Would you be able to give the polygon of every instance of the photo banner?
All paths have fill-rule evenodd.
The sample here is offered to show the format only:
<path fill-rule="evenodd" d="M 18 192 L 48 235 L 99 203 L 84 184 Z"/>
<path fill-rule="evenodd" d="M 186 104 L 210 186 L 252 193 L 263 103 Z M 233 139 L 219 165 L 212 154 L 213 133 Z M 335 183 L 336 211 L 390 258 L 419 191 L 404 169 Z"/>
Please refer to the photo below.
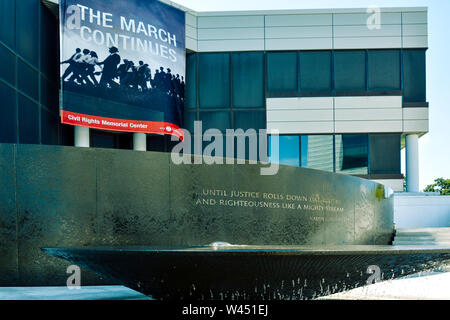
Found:
<path fill-rule="evenodd" d="M 186 59 L 185 50 L 185 12 L 155 0 L 60 0 L 60 19 L 61 107 L 61 123 L 105 130 L 176 135 L 183 139 L 183 121 Z"/>

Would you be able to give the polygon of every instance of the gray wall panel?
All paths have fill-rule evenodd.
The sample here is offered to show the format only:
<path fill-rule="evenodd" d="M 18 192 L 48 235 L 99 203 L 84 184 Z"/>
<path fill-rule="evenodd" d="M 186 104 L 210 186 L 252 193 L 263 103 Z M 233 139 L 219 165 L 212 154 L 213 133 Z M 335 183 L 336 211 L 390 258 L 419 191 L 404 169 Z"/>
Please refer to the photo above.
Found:
<path fill-rule="evenodd" d="M 403 48 L 427 48 L 428 46 L 428 37 L 426 36 L 406 36 L 404 37 L 403 38 Z"/>
<path fill-rule="evenodd" d="M 186 37 L 194 39 L 196 39 L 198 38 L 197 31 L 199 29 L 189 26 L 190 25 L 186 25 Z"/>
<path fill-rule="evenodd" d="M 333 113 L 333 109 L 326 110 L 322 109 L 323 110 L 267 110 L 267 122 L 298 121 L 308 121 L 306 122 L 313 121 L 333 121 L 334 118 Z"/>
<path fill-rule="evenodd" d="M 334 49 L 366 49 L 389 48 L 402 48 L 402 37 L 338 37 L 340 38 L 335 38 L 334 43 Z"/>
<path fill-rule="evenodd" d="M 266 27 L 287 26 L 332 26 L 332 14 L 290 14 L 292 15 L 286 14 L 282 15 L 269 15 L 265 16 L 265 23 Z"/>
<path fill-rule="evenodd" d="M 322 50 L 331 49 L 333 41 L 332 38 L 303 38 L 301 39 L 266 39 L 266 50 L 297 50 L 300 48 L 303 50 L 317 50 L 324 49 Z"/>
<path fill-rule="evenodd" d="M 198 40 L 221 40 L 244 39 L 264 39 L 264 28 L 216 28 L 212 29 L 198 29 Z"/>
<path fill-rule="evenodd" d="M 318 133 L 322 134 L 326 133 L 330 134 L 334 133 L 335 129 L 334 127 L 335 125 L 333 121 L 323 121 L 315 122 L 311 121 L 303 122 L 288 122 L 282 121 L 284 122 L 267 122 L 267 130 L 278 130 L 280 134 L 313 134 Z"/>
<path fill-rule="evenodd" d="M 362 25 L 366 26 L 368 21 L 372 14 L 373 13 L 337 13 L 333 15 L 334 19 L 334 25 L 338 26 L 347 25 Z M 401 13 L 395 12 L 385 12 L 381 11 L 381 25 L 397 24 L 401 24 Z"/>
<path fill-rule="evenodd" d="M 379 29 L 375 29 L 371 30 L 365 26 L 334 26 L 334 36 L 337 37 L 401 37 L 402 33 L 402 28 L 401 23 L 397 25 L 387 25 L 383 26 Z"/>
<path fill-rule="evenodd" d="M 186 13 L 185 17 L 186 21 L 186 25 L 188 25 L 192 27 L 197 28 L 197 16 L 193 15 L 189 13 Z"/>
<path fill-rule="evenodd" d="M 402 20 L 403 24 L 427 24 L 428 22 L 428 14 L 425 10 L 424 12 L 403 12 L 402 15 Z"/>
<path fill-rule="evenodd" d="M 266 27 L 265 31 L 265 35 L 267 39 L 272 38 L 278 39 L 287 38 L 321 38 L 323 37 L 328 38 L 332 37 L 332 26 L 313 26 L 315 27 L 307 26 L 302 27 Z"/>
<path fill-rule="evenodd" d="M 198 50 L 201 52 L 217 52 L 240 51 L 260 51 L 264 50 L 264 39 L 251 39 L 249 40 L 212 40 L 198 41 Z"/>
<path fill-rule="evenodd" d="M 193 38 L 186 37 L 186 49 L 194 51 L 198 51 L 198 43 L 196 39 L 191 39 Z"/>
<path fill-rule="evenodd" d="M 264 16 L 260 15 L 251 15 L 247 16 L 224 16 L 202 17 L 198 17 L 197 22 L 199 29 L 204 28 L 223 28 L 256 27 L 264 27 Z"/>
<path fill-rule="evenodd" d="M 200 37 L 197 48 L 199 52 L 206 52 L 266 50 L 278 51 L 283 50 L 377 49 L 404 48 L 428 48 L 427 12 L 425 8 L 381 8 L 381 28 L 369 29 L 367 23 L 373 13 L 357 9 L 326 11 L 306 11 L 302 14 L 298 11 L 260 12 L 252 14 L 251 12 L 223 12 L 201 13 L 197 19 Z M 264 44 L 252 42 L 246 44 L 232 41 L 243 41 L 257 38 L 265 39 Z M 252 28 L 265 28 L 264 35 Z M 215 42 L 200 42 L 200 40 L 210 40 Z M 191 49 L 195 47 L 189 40 L 189 45 Z M 235 28 L 235 32 L 227 31 Z"/>
<path fill-rule="evenodd" d="M 426 24 L 406 24 L 404 25 L 403 26 L 403 35 L 406 36 L 424 36 L 424 37 L 428 36 L 428 25 Z"/>

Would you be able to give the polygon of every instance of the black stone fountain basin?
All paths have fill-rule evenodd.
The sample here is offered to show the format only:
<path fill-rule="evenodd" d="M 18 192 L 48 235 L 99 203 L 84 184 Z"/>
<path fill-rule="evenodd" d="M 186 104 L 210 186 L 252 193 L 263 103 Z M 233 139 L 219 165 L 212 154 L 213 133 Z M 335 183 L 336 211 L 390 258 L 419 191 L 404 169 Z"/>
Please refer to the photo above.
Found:
<path fill-rule="evenodd" d="M 397 278 L 428 270 L 436 269 L 450 262 L 450 248 L 432 247 L 356 246 L 322 247 L 266 246 L 213 246 L 176 247 L 130 247 L 42 248 L 47 253 L 65 260 L 123 284 L 128 287 L 159 300 L 288 300 L 311 299 L 367 285 L 367 281 L 377 278 L 377 274 L 371 274 L 368 269 L 381 271 L 378 277 L 380 281 Z"/>

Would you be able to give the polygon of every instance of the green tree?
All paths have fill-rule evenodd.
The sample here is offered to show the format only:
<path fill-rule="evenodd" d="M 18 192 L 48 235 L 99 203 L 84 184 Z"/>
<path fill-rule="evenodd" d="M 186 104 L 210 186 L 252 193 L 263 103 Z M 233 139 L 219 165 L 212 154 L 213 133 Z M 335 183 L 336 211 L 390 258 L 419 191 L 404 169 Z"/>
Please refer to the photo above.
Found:
<path fill-rule="evenodd" d="M 434 184 L 428 185 L 424 190 L 424 192 L 438 192 L 442 195 L 450 195 L 450 179 L 449 179 L 440 178 L 436 179 Z"/>

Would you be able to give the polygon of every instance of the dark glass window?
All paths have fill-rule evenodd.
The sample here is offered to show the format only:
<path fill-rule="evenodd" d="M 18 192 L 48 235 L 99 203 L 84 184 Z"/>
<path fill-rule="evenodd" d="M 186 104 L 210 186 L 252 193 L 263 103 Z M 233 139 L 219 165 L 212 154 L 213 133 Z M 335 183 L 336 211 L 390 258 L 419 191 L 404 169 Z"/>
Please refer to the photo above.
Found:
<path fill-rule="evenodd" d="M 370 134 L 369 138 L 370 152 L 370 174 L 401 174 L 401 134 Z"/>
<path fill-rule="evenodd" d="M 368 80 L 369 90 L 401 90 L 401 79 L 400 56 L 400 52 L 397 50 L 372 50 L 368 52 Z"/>
<path fill-rule="evenodd" d="M 322 93 L 331 92 L 332 87 L 331 64 L 331 51 L 309 51 L 307 52 L 300 52 L 299 62 L 300 60 L 300 71 L 301 93 Z"/>
<path fill-rule="evenodd" d="M 332 135 L 309 135 L 307 136 L 301 136 L 300 143 L 300 154 L 301 158 L 300 160 L 301 166 L 309 168 L 332 172 L 334 171 L 333 140 L 334 140 Z"/>
<path fill-rule="evenodd" d="M 41 134 L 42 144 L 54 145 L 58 145 L 58 124 L 59 120 L 56 115 L 48 111 L 41 107 Z"/>
<path fill-rule="evenodd" d="M 264 71 L 264 62 L 263 53 L 232 53 L 233 95 L 233 106 L 236 108 L 244 108 L 255 107 L 260 108 L 264 107 L 264 91 L 263 93 L 264 81 L 263 77 Z"/>
<path fill-rule="evenodd" d="M 269 136 L 268 148 L 269 152 L 270 161 L 274 163 L 279 163 L 285 165 L 296 166 L 296 167 L 300 166 L 300 146 L 299 142 L 300 136 L 291 135 L 283 135 L 278 137 L 278 144 L 279 158 L 277 162 L 276 155 L 273 155 L 272 142 L 276 148 L 276 138 Z"/>
<path fill-rule="evenodd" d="M 268 91 L 275 93 L 292 93 L 298 91 L 298 81 L 297 52 L 271 52 L 267 54 L 267 71 Z"/>
<path fill-rule="evenodd" d="M 59 37 L 58 31 L 59 29 L 58 20 L 46 6 L 42 6 L 41 13 L 42 14 L 41 21 L 41 51 L 40 55 L 41 65 L 41 71 L 56 82 L 56 78 L 59 72 L 59 49 L 58 51 Z"/>
<path fill-rule="evenodd" d="M 199 80 L 200 108 L 230 108 L 230 61 L 228 53 L 206 53 L 199 55 Z"/>
<path fill-rule="evenodd" d="M 234 111 L 234 129 L 241 129 L 245 130 L 250 129 L 254 129 L 258 132 L 259 129 L 264 129 L 266 126 L 265 116 L 265 112 L 247 111 Z"/>
<path fill-rule="evenodd" d="M 164 136 L 162 135 L 158 135 L 148 134 L 147 137 L 147 151 L 164 152 L 166 149 L 166 141 Z"/>
<path fill-rule="evenodd" d="M 365 51 L 355 51 L 335 51 L 335 62 L 334 66 L 335 82 L 335 90 L 341 92 L 358 92 L 365 91 L 366 85 L 366 58 Z"/>
<path fill-rule="evenodd" d="M 403 50 L 404 72 L 404 101 L 409 102 L 426 102 L 426 50 Z"/>
<path fill-rule="evenodd" d="M 60 123 L 59 125 L 60 137 L 60 141 L 61 145 L 68 146 L 73 146 L 74 144 L 74 128 L 72 125 L 68 125 Z"/>
<path fill-rule="evenodd" d="M 4 80 L 14 86 L 15 86 L 15 56 L 8 50 L 2 45 L 0 43 L 0 78 Z"/>
<path fill-rule="evenodd" d="M 129 133 L 116 133 L 97 130 L 90 129 L 91 146 L 95 148 L 106 148 L 127 149 L 133 149 L 133 134 Z"/>
<path fill-rule="evenodd" d="M 184 115 L 184 128 L 188 130 L 192 135 L 194 131 L 194 122 L 196 119 L 197 112 L 185 112 Z"/>
<path fill-rule="evenodd" d="M 23 57 L 34 66 L 38 68 L 39 36 L 39 22 L 40 0 L 20 0 L 16 2 L 16 47 L 17 53 Z"/>
<path fill-rule="evenodd" d="M 185 101 L 185 105 L 186 109 L 196 109 L 197 103 L 197 89 L 196 85 L 197 71 L 197 54 L 191 54 L 187 56 L 186 63 L 186 80 Z"/>
<path fill-rule="evenodd" d="M 13 49 L 15 48 L 15 0 L 0 0 L 0 40 L 8 46 Z"/>
<path fill-rule="evenodd" d="M 117 135 L 116 133 L 117 139 L 117 147 L 120 149 L 132 150 L 133 148 L 133 134 L 131 133 L 118 133 Z"/>
<path fill-rule="evenodd" d="M 39 100 L 39 88 L 38 73 L 26 64 L 19 59 L 18 60 L 17 72 L 18 74 L 18 89 L 22 91 L 28 95 L 35 100 Z"/>
<path fill-rule="evenodd" d="M 91 129 L 90 132 L 91 146 L 95 148 L 116 148 L 116 141 L 115 134 L 113 133 L 100 131 Z"/>
<path fill-rule="evenodd" d="M 230 112 L 200 112 L 200 119 L 202 122 L 202 126 L 203 132 L 207 130 L 212 128 L 221 130 L 225 134 L 226 130 L 231 128 L 230 117 Z"/>
<path fill-rule="evenodd" d="M 1 99 L 0 108 L 0 143 L 16 143 L 17 141 L 16 129 L 17 125 L 16 116 L 16 95 L 15 91 L 4 84 L 0 82 L 0 95 Z"/>
<path fill-rule="evenodd" d="M 39 144 L 39 112 L 38 105 L 33 102 L 27 98 L 19 94 L 18 97 L 18 103 L 19 125 L 19 143 L 24 144 Z"/>
<path fill-rule="evenodd" d="M 361 135 L 335 135 L 335 146 L 336 172 L 342 173 L 363 175 L 368 174 L 368 135 L 365 134 Z"/>
<path fill-rule="evenodd" d="M 45 105 L 49 110 L 56 114 L 59 114 L 59 91 L 56 85 L 51 82 L 50 82 L 43 77 L 41 77 L 41 104 Z"/>

